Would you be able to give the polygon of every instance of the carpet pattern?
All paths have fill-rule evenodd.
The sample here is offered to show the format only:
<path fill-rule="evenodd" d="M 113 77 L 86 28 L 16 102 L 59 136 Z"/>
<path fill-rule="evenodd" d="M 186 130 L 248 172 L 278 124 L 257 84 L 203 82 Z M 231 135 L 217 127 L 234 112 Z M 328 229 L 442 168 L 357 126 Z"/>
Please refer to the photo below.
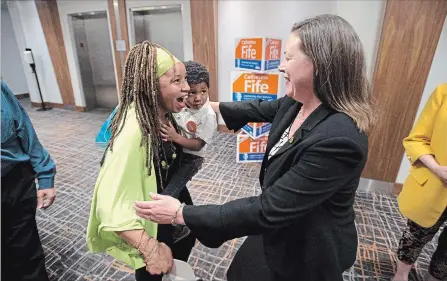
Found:
<path fill-rule="evenodd" d="M 41 141 L 56 162 L 58 173 L 56 179 L 57 199 L 52 207 L 44 211 L 38 210 L 37 221 L 47 260 L 47 266 L 51 280 L 73 281 L 78 280 L 102 281 L 107 280 L 134 280 L 132 270 L 104 254 L 91 254 L 86 250 L 85 235 L 93 189 L 99 169 L 99 162 L 104 149 L 93 144 L 95 136 L 108 114 L 99 110 L 83 113 L 55 109 L 45 112 L 37 112 L 29 107 L 29 101 L 23 101 Z M 355 207 L 359 240 L 359 249 L 357 263 L 343 275 L 345 280 L 390 280 L 395 269 L 395 252 L 405 221 L 398 211 L 395 197 L 384 194 L 358 192 Z M 235 134 L 217 134 L 208 150 L 205 164 L 197 176 L 190 182 L 189 187 L 195 204 L 221 204 L 237 198 L 257 195 L 260 191 L 258 180 L 259 164 L 235 164 Z M 226 243 L 218 249 L 209 249 L 197 243 L 189 260 L 197 275 L 204 280 L 226 280 L 225 275 L 232 258 L 244 239 L 240 238 Z M 423 251 L 409 280 L 422 280 L 435 246 L 432 241 Z"/>

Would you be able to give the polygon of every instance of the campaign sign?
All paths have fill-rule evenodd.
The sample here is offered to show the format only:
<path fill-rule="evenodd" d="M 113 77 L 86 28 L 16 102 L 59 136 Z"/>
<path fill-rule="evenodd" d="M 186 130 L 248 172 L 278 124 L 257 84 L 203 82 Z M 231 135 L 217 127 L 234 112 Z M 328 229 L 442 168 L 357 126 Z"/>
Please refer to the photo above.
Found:
<path fill-rule="evenodd" d="M 236 162 L 239 163 L 262 162 L 266 149 L 268 136 L 265 136 L 254 139 L 244 132 L 237 133 L 237 141 Z"/>
<path fill-rule="evenodd" d="M 281 47 L 282 41 L 278 39 L 274 39 L 266 38 L 264 43 L 265 57 L 265 62 L 264 70 L 266 71 L 274 69 L 278 69 L 281 59 Z"/>
<path fill-rule="evenodd" d="M 233 101 L 240 101 L 257 99 L 270 100 L 276 100 L 278 93 L 279 74 L 261 73 L 250 73 L 246 72 L 232 71 L 232 85 Z"/>
<path fill-rule="evenodd" d="M 263 71 L 276 70 L 280 65 L 282 45 L 282 40 L 269 38 L 237 38 L 235 46 L 235 68 L 243 70 Z"/>
<path fill-rule="evenodd" d="M 278 74 L 256 73 L 240 72 L 234 71 L 232 74 L 232 83 L 233 101 L 241 101 L 257 99 L 268 100 L 266 101 L 277 100 L 279 75 Z M 242 128 L 242 129 L 252 137 L 255 139 L 268 133 L 271 127 L 271 123 L 249 123 Z"/>
<path fill-rule="evenodd" d="M 254 70 L 260 71 L 262 70 L 263 56 L 263 42 L 262 38 L 242 38 L 236 39 L 235 60 L 235 68 Z"/>
<path fill-rule="evenodd" d="M 262 123 L 248 122 L 243 128 L 242 126 L 242 130 L 249 134 L 251 138 L 256 139 L 263 136 L 268 134 L 271 128 L 271 123 Z"/>

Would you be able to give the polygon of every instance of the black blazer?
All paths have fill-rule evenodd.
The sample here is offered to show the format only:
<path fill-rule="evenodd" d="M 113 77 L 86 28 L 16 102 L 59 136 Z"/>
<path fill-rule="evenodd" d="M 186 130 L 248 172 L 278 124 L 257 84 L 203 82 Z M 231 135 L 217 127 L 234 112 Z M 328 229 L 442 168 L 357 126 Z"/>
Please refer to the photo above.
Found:
<path fill-rule="evenodd" d="M 358 130 L 353 120 L 345 114 L 337 112 L 321 105 L 310 115 L 296 132 L 292 143 L 288 142 L 269 160 L 268 153 L 278 141 L 285 130 L 293 121 L 301 107 L 300 103 L 287 96 L 275 101 L 268 102 L 259 100 L 225 103 L 220 103 L 220 111 L 229 129 L 238 130 L 248 122 L 271 122 L 272 126 L 260 174 L 262 195 L 234 200 L 223 205 L 186 206 L 183 211 L 185 223 L 206 247 L 219 247 L 224 241 L 239 237 L 262 234 L 266 261 L 271 270 L 287 279 L 309 281 L 342 280 L 342 273 L 355 263 L 357 248 L 357 234 L 354 222 L 355 216 L 353 208 L 355 194 L 367 157 L 368 136 Z"/>

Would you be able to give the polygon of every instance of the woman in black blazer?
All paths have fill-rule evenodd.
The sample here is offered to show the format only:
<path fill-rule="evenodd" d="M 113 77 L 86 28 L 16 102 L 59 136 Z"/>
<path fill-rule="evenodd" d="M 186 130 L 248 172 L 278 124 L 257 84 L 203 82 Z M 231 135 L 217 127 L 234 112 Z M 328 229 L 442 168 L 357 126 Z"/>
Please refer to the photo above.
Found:
<path fill-rule="evenodd" d="M 295 24 L 286 43 L 285 58 L 278 69 L 284 74 L 286 82 L 286 96 L 275 101 L 266 102 L 261 100 L 213 104 L 216 111 L 220 111 L 228 128 L 237 131 L 248 122 L 271 122 L 272 126 L 260 173 L 261 195 L 232 201 L 222 205 L 183 206 L 175 198 L 159 195 L 153 195 L 154 202 L 136 202 L 137 215 L 162 224 L 186 224 L 202 243 L 209 247 L 218 247 L 226 241 L 238 237 L 249 236 L 237 253 L 227 274 L 229 281 L 271 281 L 275 280 L 306 281 L 333 281 L 342 280 L 342 273 L 355 263 L 357 247 L 357 235 L 354 222 L 355 216 L 353 208 L 355 194 L 367 157 L 368 140 L 365 133 L 374 122 L 374 117 L 361 42 L 352 27 L 343 19 L 334 15 L 322 15 Z"/>

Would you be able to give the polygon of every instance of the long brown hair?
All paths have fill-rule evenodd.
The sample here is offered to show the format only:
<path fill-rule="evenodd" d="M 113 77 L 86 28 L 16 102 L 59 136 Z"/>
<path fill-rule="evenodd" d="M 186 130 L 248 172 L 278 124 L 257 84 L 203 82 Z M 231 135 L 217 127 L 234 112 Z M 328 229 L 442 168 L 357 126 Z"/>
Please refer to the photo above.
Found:
<path fill-rule="evenodd" d="M 357 34 L 350 24 L 341 17 L 334 15 L 321 15 L 300 22 L 293 25 L 292 32 L 296 34 L 302 42 L 303 52 L 313 60 L 314 70 L 314 90 L 316 95 L 324 104 L 337 111 L 345 113 L 353 119 L 361 131 L 368 131 L 377 119 L 375 103 L 371 100 L 371 94 L 370 85 L 366 75 L 366 66 L 363 47 L 361 42 Z"/>
<path fill-rule="evenodd" d="M 151 173 L 152 161 L 160 164 L 162 160 L 159 153 L 162 150 L 163 142 L 160 134 L 161 124 L 159 120 L 159 114 L 162 103 L 160 91 L 159 77 L 157 75 L 158 68 L 157 63 L 157 48 L 161 48 L 169 54 L 164 48 L 156 44 L 145 41 L 134 46 L 130 51 L 127 57 L 124 70 L 122 87 L 119 106 L 111 125 L 111 136 L 107 147 L 112 151 L 115 140 L 124 126 L 128 110 L 131 104 L 134 103 L 136 111 L 136 117 L 142 133 L 142 139 L 141 146 L 146 149 L 146 158 L 145 162 L 149 176 Z M 156 171 L 161 179 L 161 171 L 159 165 L 155 165 Z M 178 131 L 177 123 L 173 122 L 173 124 Z M 107 148 L 101 163 L 101 165 L 104 161 Z M 170 115 L 170 120 L 175 121 Z"/>

